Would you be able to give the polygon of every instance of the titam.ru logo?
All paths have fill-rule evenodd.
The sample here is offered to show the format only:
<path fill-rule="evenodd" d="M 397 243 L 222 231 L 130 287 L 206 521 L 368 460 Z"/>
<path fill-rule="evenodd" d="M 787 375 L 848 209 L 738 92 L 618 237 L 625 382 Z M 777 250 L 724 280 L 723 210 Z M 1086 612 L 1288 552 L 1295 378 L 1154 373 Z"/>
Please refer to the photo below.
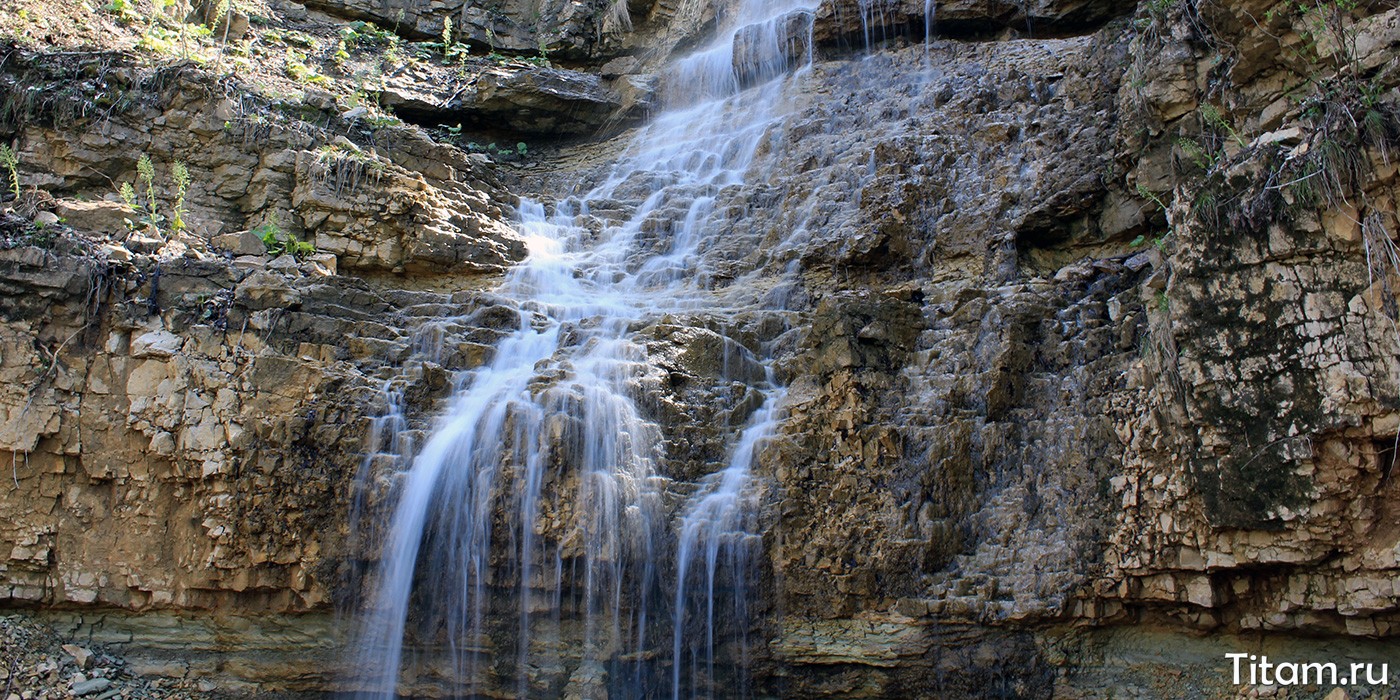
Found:
<path fill-rule="evenodd" d="M 1268 656 L 1243 653 L 1231 653 L 1224 656 L 1232 662 L 1233 684 L 1290 686 L 1299 685 L 1341 686 L 1354 685 L 1389 686 L 1392 682 L 1388 663 L 1354 662 L 1305 662 L 1271 661 Z"/>

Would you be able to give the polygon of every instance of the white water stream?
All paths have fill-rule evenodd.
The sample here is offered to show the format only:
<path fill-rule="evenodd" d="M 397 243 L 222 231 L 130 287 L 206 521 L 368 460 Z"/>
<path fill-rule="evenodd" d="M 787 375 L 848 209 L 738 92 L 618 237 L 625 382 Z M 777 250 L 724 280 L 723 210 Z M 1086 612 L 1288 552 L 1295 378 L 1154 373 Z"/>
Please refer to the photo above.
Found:
<path fill-rule="evenodd" d="M 606 687 L 613 697 L 669 694 L 675 698 L 710 694 L 719 663 L 742 664 L 747 641 L 721 638 L 744 628 L 751 549 L 757 539 L 750 485 L 754 454 L 780 421 L 783 392 L 771 375 L 756 385 L 765 398 L 736 438 L 725 466 L 705 479 L 683 507 L 667 510 L 658 465 L 663 458 L 660 435 L 637 407 L 646 354 L 630 334 L 638 323 L 670 313 L 722 313 L 703 251 L 717 234 L 715 200 L 722 187 L 742 184 L 765 139 L 784 116 L 781 78 L 810 63 L 812 0 L 741 0 L 711 44 L 676 62 L 666 80 L 666 110 L 640 133 L 600 186 L 552 205 L 522 201 L 518 229 L 527 237 L 529 257 L 510 272 L 496 293 L 519 304 L 519 319 L 485 366 L 460 376 L 450 404 L 422 443 L 399 476 L 369 610 L 362 621 L 355 683 L 363 697 L 386 698 L 414 694 L 415 683 L 431 675 L 456 679 L 463 694 L 487 690 L 499 654 L 513 653 L 517 695 L 544 694 L 531 676 L 557 674 L 564 662 L 541 651 L 565 639 L 582 641 L 566 672 L 569 688 L 585 697 Z M 592 202 L 640 201 L 624 216 L 607 218 L 602 229 L 584 227 Z M 488 621 L 503 616 L 517 620 L 513 649 L 502 648 Z M 540 535 L 545 518 L 567 522 L 565 542 L 546 542 Z M 557 499 L 562 473 L 577 474 L 576 493 Z M 741 658 L 719 654 L 721 643 L 738 644 Z M 660 230 L 669 239 L 655 245 L 646 234 Z M 402 421 L 396 414 L 384 427 L 398 430 Z M 726 339 L 726 352 L 749 352 Z M 435 646 L 419 660 L 412 650 Z"/>

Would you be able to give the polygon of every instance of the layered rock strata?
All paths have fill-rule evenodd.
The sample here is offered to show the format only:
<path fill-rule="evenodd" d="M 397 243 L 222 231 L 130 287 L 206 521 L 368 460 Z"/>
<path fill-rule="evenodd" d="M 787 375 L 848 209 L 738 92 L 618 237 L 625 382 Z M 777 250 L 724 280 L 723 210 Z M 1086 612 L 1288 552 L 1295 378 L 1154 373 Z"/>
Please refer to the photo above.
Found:
<path fill-rule="evenodd" d="M 752 405 L 753 368 L 715 365 L 725 346 L 770 347 L 789 396 L 784 427 L 758 460 L 765 545 L 753 677 L 765 693 L 857 697 L 1098 697 L 1111 688 L 1157 698 L 1231 694 L 1222 654 L 1243 648 L 1381 659 L 1397 634 L 1400 539 L 1392 468 L 1400 425 L 1394 264 L 1397 10 L 1376 3 L 1327 19 L 1284 5 L 1182 5 L 1102 6 L 936 9 L 938 20 L 1032 25 L 1020 40 L 877 45 L 868 57 L 831 52 L 788 86 L 791 115 L 774 130 L 748 185 L 713 192 L 726 233 L 702 251 L 717 289 L 763 312 L 657 319 L 633 330 L 651 368 L 639 389 L 666 445 L 668 498 L 679 501 L 716 463 Z M 108 75 L 131 99 L 101 117 L 60 96 L 86 79 L 13 52 L 1 80 L 11 97 L 38 85 L 40 98 L 0 124 L 19 143 L 25 181 L 55 194 L 71 228 L 56 243 L 27 220 L 7 219 L 0 366 L 6 377 L 0 445 L 11 456 L 13 489 L 0 504 L 0 591 L 9 603 L 52 608 L 65 630 L 144 648 L 151 669 L 237 677 L 262 689 L 336 688 L 334 601 L 351 599 L 377 551 L 353 533 L 350 513 L 383 518 L 372 484 L 402 466 L 364 457 L 373 420 L 397 394 L 413 435 L 427 429 L 456 372 L 482 363 L 515 307 L 481 290 L 525 251 L 508 226 L 514 192 L 562 192 L 607 170 L 589 146 L 561 154 L 558 167 L 497 178 L 491 166 L 404 128 L 370 144 L 350 129 L 306 131 L 248 113 L 189 69 Z M 198 171 L 188 217 L 204 241 L 128 237 L 119 205 L 91 205 L 144 154 Z M 214 241 L 274 219 L 336 257 L 335 265 L 219 252 Z M 817 12 L 818 42 L 857 36 L 859 13 Z M 178 660 L 152 628 L 203 640 L 197 660 Z M 275 661 L 301 643 L 325 660 L 314 673 Z M 592 217 L 622 217 L 638 200 L 596 205 Z M 888 26 L 921 24 L 929 7 L 909 7 Z M 281 627 L 325 630 L 314 641 L 280 634 Z M 661 227 L 643 229 L 640 246 L 664 244 Z M 1083 35 L 1036 39 L 1036 26 Z M 1175 665 L 1181 680 L 1164 688 L 1160 672 Z M 564 540 L 562 516 L 540 534 Z"/>

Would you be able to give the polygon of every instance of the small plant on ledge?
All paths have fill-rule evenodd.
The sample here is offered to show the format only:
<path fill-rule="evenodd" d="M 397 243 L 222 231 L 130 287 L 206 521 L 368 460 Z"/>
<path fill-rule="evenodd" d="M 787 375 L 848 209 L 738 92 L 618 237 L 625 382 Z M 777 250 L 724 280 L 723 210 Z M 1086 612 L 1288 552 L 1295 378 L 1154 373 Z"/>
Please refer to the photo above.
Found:
<path fill-rule="evenodd" d="M 282 230 L 275 216 L 253 231 L 262 241 L 269 255 L 275 257 L 285 254 L 291 255 L 299 261 L 315 254 L 317 250 L 314 244 L 300 240 Z"/>
<path fill-rule="evenodd" d="M 176 188 L 176 192 L 171 223 L 172 230 L 178 232 L 187 229 L 183 217 L 185 210 L 185 200 L 190 182 L 189 172 L 183 162 L 177 161 L 172 165 L 171 176 Z"/>
<path fill-rule="evenodd" d="M 0 166 L 5 169 L 11 181 L 11 190 L 17 202 L 20 197 L 21 192 L 20 179 L 17 171 L 18 163 L 18 157 L 14 150 L 8 145 L 0 145 Z"/>
<path fill-rule="evenodd" d="M 144 154 L 138 159 L 136 183 L 145 191 L 144 203 L 137 186 L 125 181 L 119 186 L 118 195 L 123 203 L 140 216 L 135 220 L 125 219 L 128 231 L 144 229 L 154 234 L 162 234 L 161 228 L 168 221 L 161 212 L 155 191 L 155 166 L 148 155 Z M 171 164 L 170 179 L 174 188 L 171 206 L 170 232 L 180 232 L 189 228 L 183 216 L 187 213 L 186 199 L 192 179 L 186 165 L 181 160 Z"/>

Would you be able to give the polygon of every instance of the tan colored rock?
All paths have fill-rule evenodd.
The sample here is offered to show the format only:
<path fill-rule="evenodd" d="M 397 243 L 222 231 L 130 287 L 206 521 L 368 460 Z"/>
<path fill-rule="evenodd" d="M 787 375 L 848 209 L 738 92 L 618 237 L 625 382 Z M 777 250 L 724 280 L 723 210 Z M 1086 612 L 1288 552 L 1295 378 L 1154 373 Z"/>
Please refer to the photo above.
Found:
<path fill-rule="evenodd" d="M 63 651 L 71 657 L 79 669 L 87 669 L 92 659 L 92 652 L 80 646 L 70 644 L 66 644 L 61 647 Z"/>
<path fill-rule="evenodd" d="M 295 305 L 301 297 L 282 276 L 269 271 L 254 271 L 239 284 L 236 291 L 235 299 L 251 309 L 257 310 L 273 308 L 285 308 Z"/>
<path fill-rule="evenodd" d="M 153 358 L 168 358 L 179 352 L 184 342 L 182 338 L 164 330 L 159 330 L 146 333 L 133 338 L 131 345 L 131 357 L 140 359 Z"/>
<path fill-rule="evenodd" d="M 230 253 L 236 256 L 261 255 L 266 252 L 266 246 L 260 237 L 250 229 L 239 232 L 219 235 L 211 239 L 211 245 L 217 249 Z"/>
<path fill-rule="evenodd" d="M 55 213 L 69 226 L 80 231 L 85 231 L 116 236 L 125 232 L 127 228 L 126 220 L 137 220 L 137 213 L 124 204 L 102 200 L 86 201 L 67 199 L 57 199 L 55 203 Z"/>

